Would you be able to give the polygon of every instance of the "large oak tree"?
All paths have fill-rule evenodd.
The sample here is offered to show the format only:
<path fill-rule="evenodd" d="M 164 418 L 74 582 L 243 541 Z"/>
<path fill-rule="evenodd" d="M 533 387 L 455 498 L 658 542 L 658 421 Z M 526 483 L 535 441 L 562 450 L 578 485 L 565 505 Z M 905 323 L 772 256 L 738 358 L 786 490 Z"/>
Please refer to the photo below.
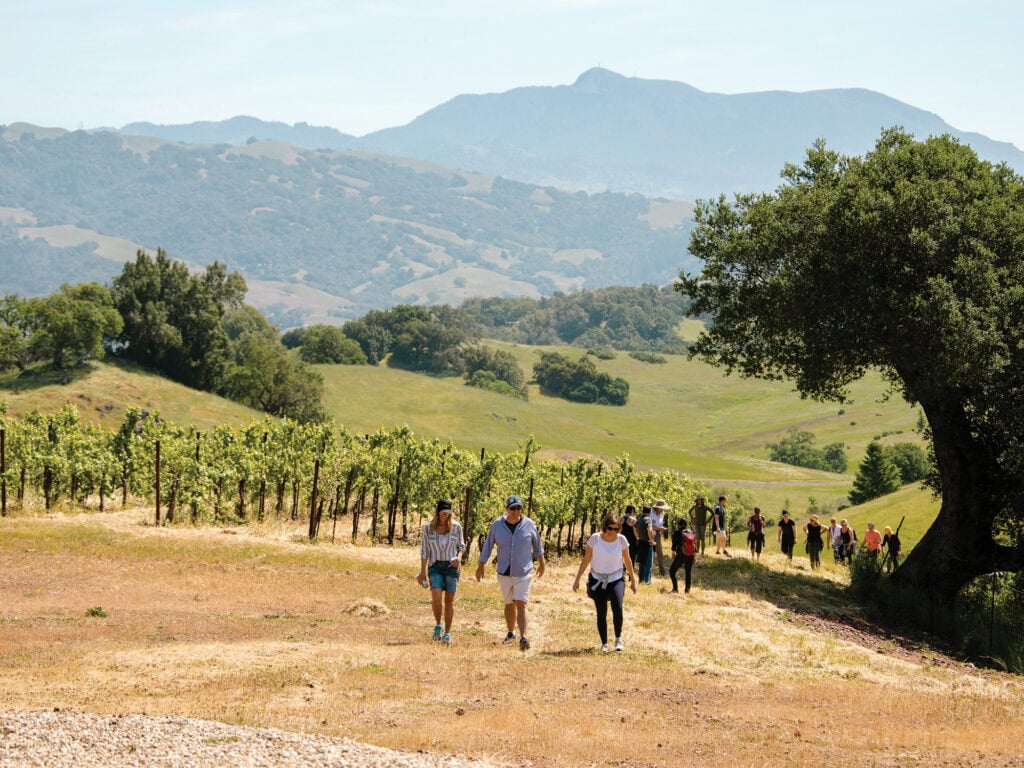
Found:
<path fill-rule="evenodd" d="M 1024 521 L 1024 181 L 1009 168 L 981 161 L 971 149 L 946 136 L 920 142 L 894 128 L 883 132 L 873 151 L 862 157 L 844 158 L 817 143 L 800 166 L 786 166 L 776 192 L 699 203 L 690 250 L 704 262 L 702 275 L 681 275 L 677 288 L 695 299 L 689 314 L 710 314 L 712 323 L 693 348 L 693 354 L 745 376 L 793 380 L 801 393 L 819 399 L 842 399 L 848 385 L 872 368 L 880 370 L 909 402 L 919 403 L 928 420 L 943 501 L 935 522 L 895 575 L 902 582 L 929 587 L 948 600 L 973 576 L 994 570 L 1020 570 L 1024 559 L 1021 544 L 1000 533 Z"/>

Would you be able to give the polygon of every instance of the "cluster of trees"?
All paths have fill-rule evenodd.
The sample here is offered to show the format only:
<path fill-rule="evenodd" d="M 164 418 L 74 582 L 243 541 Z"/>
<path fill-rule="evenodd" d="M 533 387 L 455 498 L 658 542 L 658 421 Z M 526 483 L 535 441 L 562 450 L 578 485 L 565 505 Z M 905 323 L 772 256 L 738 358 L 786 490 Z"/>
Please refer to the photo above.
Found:
<path fill-rule="evenodd" d="M 262 419 L 240 428 L 223 425 L 204 431 L 172 424 L 155 414 L 132 408 L 116 432 L 82 424 L 75 408 L 70 405 L 53 415 L 34 412 L 22 419 L 9 418 L 0 408 L 0 426 L 6 433 L 6 472 L 0 478 L 22 504 L 31 495 L 43 496 L 48 508 L 64 499 L 74 504 L 145 499 L 157 503 L 157 523 L 180 521 L 223 523 L 277 516 L 310 517 L 310 537 L 316 537 L 321 520 L 349 515 L 353 540 L 368 530 L 371 539 L 392 541 L 414 534 L 424 515 L 430 515 L 439 496 L 454 500 L 470 545 L 502 510 L 502 500 L 512 492 L 522 496 L 546 540 L 559 550 L 580 550 L 605 513 L 642 499 L 665 498 L 676 508 L 685 508 L 695 495 L 708 492 L 699 483 L 675 472 L 639 471 L 625 456 L 609 462 L 581 458 L 567 462 L 538 460 L 539 445 L 531 438 L 508 452 L 468 452 L 447 441 L 418 437 L 406 427 L 367 434 L 350 433 L 327 422 L 301 424 L 289 419 Z"/>
<path fill-rule="evenodd" d="M 480 330 L 469 314 L 462 310 L 445 305 L 429 306 L 400 305 L 387 310 L 375 310 L 358 319 L 350 321 L 341 328 L 343 334 L 357 344 L 370 364 L 377 364 L 386 358 L 389 366 L 443 376 L 464 376 L 467 384 L 526 399 L 526 376 L 513 355 L 507 351 L 490 349 L 480 344 Z"/>
<path fill-rule="evenodd" d="M 772 461 L 813 469 L 841 473 L 847 470 L 848 462 L 843 441 L 831 443 L 819 449 L 814 447 L 815 435 L 809 431 L 799 430 L 793 428 L 779 441 L 765 445 Z"/>
<path fill-rule="evenodd" d="M 242 304 L 246 289 L 245 280 L 216 261 L 201 272 L 191 273 L 183 263 L 170 260 L 162 249 L 152 256 L 141 250 L 108 287 L 95 283 L 64 285 L 51 296 L 22 299 L 12 294 L 0 301 L 0 367 L 25 369 L 29 364 L 47 360 L 57 369 L 109 352 L 117 358 L 139 364 L 190 387 L 223 395 L 278 416 L 287 416 L 303 421 L 322 420 L 322 377 L 302 361 L 286 351 L 275 329 L 255 308 Z"/>
<path fill-rule="evenodd" d="M 931 474 L 932 467 L 927 455 L 921 447 L 916 444 L 905 442 L 884 446 L 874 440 L 867 447 L 865 457 L 859 466 L 849 498 L 852 504 L 859 504 L 892 492 L 907 484 L 924 480 Z"/>
<path fill-rule="evenodd" d="M 576 361 L 557 352 L 548 352 L 541 355 L 541 359 L 534 367 L 534 378 L 545 393 L 577 402 L 621 406 L 627 403 L 629 395 L 629 385 L 626 380 L 597 370 L 596 366 L 588 355 Z"/>
<path fill-rule="evenodd" d="M 319 324 L 292 329 L 284 333 L 281 338 L 282 344 L 289 349 L 297 348 L 299 357 L 307 363 L 316 364 L 365 365 L 369 363 L 367 356 L 357 342 L 349 337 L 337 326 Z"/>
<path fill-rule="evenodd" d="M 486 336 L 518 343 L 541 345 L 565 344 L 587 348 L 612 348 L 624 350 L 683 352 L 686 346 L 676 331 L 685 317 L 689 301 L 670 287 L 658 287 L 650 284 L 637 287 L 621 286 L 556 294 L 549 298 L 469 298 L 461 306 L 479 325 Z"/>

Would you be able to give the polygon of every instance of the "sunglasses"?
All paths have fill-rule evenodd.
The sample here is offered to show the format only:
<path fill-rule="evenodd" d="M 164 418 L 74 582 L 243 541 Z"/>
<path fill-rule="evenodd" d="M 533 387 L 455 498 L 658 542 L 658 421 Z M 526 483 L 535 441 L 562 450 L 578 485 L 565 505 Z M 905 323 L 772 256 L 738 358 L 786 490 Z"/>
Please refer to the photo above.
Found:
<path fill-rule="evenodd" d="M 521 511 L 524 507 L 517 505 L 513 506 L 507 508 L 510 510 L 516 510 Z"/>
<path fill-rule="evenodd" d="M 605 529 L 607 531 L 619 531 L 621 527 L 617 526 L 610 526 Z"/>

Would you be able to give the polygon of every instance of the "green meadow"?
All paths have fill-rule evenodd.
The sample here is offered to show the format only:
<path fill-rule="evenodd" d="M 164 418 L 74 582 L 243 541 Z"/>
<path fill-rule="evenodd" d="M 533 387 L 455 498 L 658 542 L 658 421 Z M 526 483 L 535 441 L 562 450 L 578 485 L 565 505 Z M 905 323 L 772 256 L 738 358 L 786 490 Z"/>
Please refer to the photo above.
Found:
<path fill-rule="evenodd" d="M 623 407 L 577 404 L 544 395 L 531 385 L 528 402 L 465 386 L 460 378 L 438 378 L 385 367 L 349 366 L 318 366 L 325 380 L 325 406 L 338 424 L 354 431 L 372 432 L 379 428 L 407 425 L 419 435 L 449 438 L 469 450 L 507 451 L 533 435 L 542 446 L 542 458 L 559 459 L 583 455 L 611 459 L 626 454 L 642 468 L 668 468 L 705 480 L 711 490 L 741 495 L 746 505 L 758 504 L 770 518 L 787 506 L 797 519 L 804 519 L 812 497 L 820 509 L 835 510 L 843 503 L 867 443 L 878 436 L 885 442 L 921 439 L 914 430 L 919 412 L 891 392 L 876 373 L 853 386 L 848 403 L 819 403 L 801 398 L 788 383 L 742 379 L 683 356 L 666 356 L 666 364 L 643 363 L 620 352 L 614 360 L 596 360 L 599 369 L 627 379 L 631 386 L 629 403 Z M 71 370 L 0 378 L 0 397 L 11 415 L 20 416 L 33 409 L 56 410 L 69 401 L 77 406 L 84 420 L 115 429 L 131 405 L 156 410 L 174 422 L 209 427 L 219 423 L 243 424 L 260 414 L 227 400 L 183 387 L 137 368 L 99 362 Z M 765 444 L 779 439 L 792 427 L 815 433 L 818 446 L 839 440 L 847 443 L 850 468 L 846 475 L 810 470 L 769 462 Z M 878 525 L 894 525 L 906 513 L 903 541 L 917 540 L 938 509 L 929 492 L 912 487 L 864 506 L 843 511 L 861 532 L 870 516 Z M 577 357 L 582 351 L 568 348 L 543 348 L 487 342 L 512 352 L 528 374 L 542 351 L 552 349 Z"/>

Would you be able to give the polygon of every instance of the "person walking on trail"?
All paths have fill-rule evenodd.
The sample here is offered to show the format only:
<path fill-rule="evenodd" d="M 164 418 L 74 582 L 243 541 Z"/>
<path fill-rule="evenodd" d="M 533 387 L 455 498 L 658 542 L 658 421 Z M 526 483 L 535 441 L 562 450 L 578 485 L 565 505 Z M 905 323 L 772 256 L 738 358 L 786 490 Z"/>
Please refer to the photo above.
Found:
<path fill-rule="evenodd" d="M 637 558 L 640 583 L 650 585 L 652 581 L 654 547 L 653 532 L 651 522 L 650 507 L 643 507 L 636 524 L 636 528 L 638 543 L 638 551 Z"/>
<path fill-rule="evenodd" d="M 727 557 L 731 557 L 727 549 L 727 518 L 726 509 L 727 499 L 724 495 L 719 497 L 718 502 L 714 508 L 712 516 L 712 527 L 716 540 L 716 554 L 723 554 Z"/>
<path fill-rule="evenodd" d="M 707 506 L 706 501 L 704 496 L 698 496 L 688 512 L 688 519 L 694 524 L 694 531 L 697 538 L 700 555 L 704 553 L 706 536 L 707 532 L 707 524 L 711 514 L 711 508 Z"/>
<path fill-rule="evenodd" d="M 755 507 L 752 514 L 748 519 L 748 542 L 752 559 L 759 559 L 765 543 L 765 536 L 764 531 L 766 523 L 766 518 L 762 515 L 759 507 Z"/>
<path fill-rule="evenodd" d="M 636 566 L 638 547 L 638 543 L 636 531 L 636 525 L 637 519 L 635 513 L 635 507 L 632 505 L 627 505 L 624 510 L 624 514 L 621 520 L 621 532 L 628 542 L 630 558 L 633 565 Z"/>
<path fill-rule="evenodd" d="M 877 531 L 873 522 L 869 522 L 863 538 L 863 543 L 870 557 L 877 560 L 881 549 L 882 541 L 882 535 Z"/>
<path fill-rule="evenodd" d="M 497 578 L 505 604 L 504 610 L 507 632 L 504 643 L 515 642 L 515 628 L 518 623 L 520 650 L 525 651 L 531 647 L 527 635 L 528 619 L 527 608 L 533 573 L 533 560 L 538 562 L 536 574 L 539 579 L 543 576 L 545 568 L 543 545 L 535 523 L 523 515 L 523 506 L 521 498 L 513 494 L 507 500 L 504 514 L 492 523 L 482 545 L 475 576 L 478 583 L 483 578 L 485 567 L 493 549 L 497 546 Z"/>
<path fill-rule="evenodd" d="M 899 539 L 898 534 L 894 533 L 890 526 L 885 526 L 882 542 L 882 547 L 887 549 L 887 558 L 885 562 L 887 572 L 890 572 L 898 567 L 901 550 L 901 543 Z"/>
<path fill-rule="evenodd" d="M 659 499 L 653 505 L 651 514 L 652 526 L 654 537 L 655 552 L 659 575 L 663 578 L 666 574 L 665 560 L 663 549 L 663 541 L 668 535 L 668 530 L 666 518 L 666 514 L 671 508 L 664 499 Z"/>
<path fill-rule="evenodd" d="M 437 502 L 433 519 L 424 527 L 421 538 L 421 568 L 416 580 L 424 587 L 429 585 L 434 619 L 433 639 L 450 646 L 455 597 L 461 572 L 462 558 L 466 550 L 462 526 L 453 518 L 451 501 L 442 499 Z"/>
<path fill-rule="evenodd" d="M 848 523 L 846 519 L 840 520 L 840 530 L 838 538 L 840 543 L 840 558 L 839 562 L 845 562 L 849 563 L 852 559 L 856 552 L 857 540 L 857 536 L 855 531 Z"/>
<path fill-rule="evenodd" d="M 669 573 L 672 583 L 672 593 L 678 593 L 677 572 L 681 566 L 684 570 L 684 593 L 689 593 L 691 585 L 691 575 L 697 547 L 696 533 L 689 528 L 688 521 L 684 519 L 680 521 L 673 533 L 671 539 L 673 559 Z"/>
<path fill-rule="evenodd" d="M 778 540 L 780 544 L 781 551 L 792 561 L 796 538 L 796 522 L 790 518 L 788 510 L 783 509 L 782 512 L 782 518 L 778 524 Z"/>
<path fill-rule="evenodd" d="M 841 563 L 843 558 L 842 551 L 843 544 L 841 535 L 842 531 L 841 526 L 834 517 L 830 519 L 830 524 L 828 528 L 829 540 L 829 544 L 832 548 L 835 563 Z"/>
<path fill-rule="evenodd" d="M 596 608 L 597 627 L 603 652 L 609 652 L 607 617 L 607 610 L 609 603 L 612 609 L 615 651 L 623 651 L 622 631 L 623 621 L 623 603 L 625 591 L 625 575 L 628 574 L 630 588 L 635 594 L 638 589 L 626 538 L 620 533 L 622 525 L 621 520 L 610 512 L 602 519 L 601 532 L 592 534 L 586 543 L 584 554 L 573 585 L 573 592 L 578 591 L 583 572 L 590 567 L 586 588 L 587 595 L 593 600 Z"/>
<path fill-rule="evenodd" d="M 826 530 L 820 523 L 817 515 L 811 515 L 808 523 L 804 526 L 805 536 L 805 544 L 806 550 L 809 556 L 811 569 L 816 571 L 820 566 L 820 555 L 824 545 L 824 535 Z"/>

